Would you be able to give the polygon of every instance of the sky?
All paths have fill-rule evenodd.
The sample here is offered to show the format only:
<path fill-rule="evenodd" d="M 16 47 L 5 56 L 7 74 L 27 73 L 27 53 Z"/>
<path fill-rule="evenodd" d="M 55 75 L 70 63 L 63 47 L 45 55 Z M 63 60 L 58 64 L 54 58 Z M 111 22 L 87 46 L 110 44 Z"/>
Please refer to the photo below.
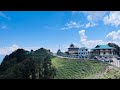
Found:
<path fill-rule="evenodd" d="M 25 50 L 29 50 L 33 49 L 34 50 L 38 49 L 42 47 L 48 49 L 49 49 L 53 52 L 56 53 L 59 48 L 60 48 L 62 52 L 66 51 L 70 44 L 72 43 L 79 47 L 83 47 L 84 46 L 90 49 L 94 47 L 99 44 L 106 44 L 110 42 L 120 45 L 120 11 L 0 11 L 0 62 L 1 62 L 5 55 L 9 55 L 12 52 L 19 48 L 24 48 Z"/>

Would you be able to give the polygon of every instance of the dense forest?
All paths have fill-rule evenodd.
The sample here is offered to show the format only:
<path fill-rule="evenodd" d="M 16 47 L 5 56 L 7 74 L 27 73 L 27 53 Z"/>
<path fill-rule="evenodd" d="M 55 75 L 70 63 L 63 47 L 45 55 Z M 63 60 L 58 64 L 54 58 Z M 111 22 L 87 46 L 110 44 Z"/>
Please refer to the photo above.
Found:
<path fill-rule="evenodd" d="M 10 54 L 11 55 L 6 55 L 3 60 L 0 66 L 0 79 L 50 79 L 54 78 L 55 74 L 56 74 L 56 70 L 54 66 L 53 68 L 51 61 L 52 53 L 51 54 L 50 50 L 47 50 L 43 48 L 41 48 L 35 51 L 31 50 L 32 51 L 27 51 L 23 49 L 18 49 Z"/>

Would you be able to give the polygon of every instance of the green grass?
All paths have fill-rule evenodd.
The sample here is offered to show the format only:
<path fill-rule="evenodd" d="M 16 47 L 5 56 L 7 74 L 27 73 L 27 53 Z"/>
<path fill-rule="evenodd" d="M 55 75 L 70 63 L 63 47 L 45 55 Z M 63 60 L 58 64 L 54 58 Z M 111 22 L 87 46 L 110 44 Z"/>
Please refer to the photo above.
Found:
<path fill-rule="evenodd" d="M 91 76 L 92 75 L 104 70 L 108 64 L 102 62 L 90 60 L 86 61 L 82 60 L 70 59 L 64 59 L 56 57 L 54 57 L 53 59 L 52 57 L 52 62 L 53 66 L 55 66 L 57 70 L 57 75 L 56 73 L 55 79 L 83 79 Z"/>
<path fill-rule="evenodd" d="M 112 68 L 107 70 L 102 77 L 99 78 L 103 79 L 120 79 L 120 68 L 114 67 L 112 65 Z"/>

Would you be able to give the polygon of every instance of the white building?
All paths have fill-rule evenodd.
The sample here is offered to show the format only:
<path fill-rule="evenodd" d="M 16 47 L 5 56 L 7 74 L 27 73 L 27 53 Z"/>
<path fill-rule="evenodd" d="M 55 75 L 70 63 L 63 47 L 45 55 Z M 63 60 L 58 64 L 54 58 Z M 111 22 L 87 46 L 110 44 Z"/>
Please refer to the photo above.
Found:
<path fill-rule="evenodd" d="M 84 58 L 82 59 L 88 58 L 88 54 L 89 54 L 88 48 L 84 47 L 82 47 L 78 49 L 78 54 L 79 58 Z"/>

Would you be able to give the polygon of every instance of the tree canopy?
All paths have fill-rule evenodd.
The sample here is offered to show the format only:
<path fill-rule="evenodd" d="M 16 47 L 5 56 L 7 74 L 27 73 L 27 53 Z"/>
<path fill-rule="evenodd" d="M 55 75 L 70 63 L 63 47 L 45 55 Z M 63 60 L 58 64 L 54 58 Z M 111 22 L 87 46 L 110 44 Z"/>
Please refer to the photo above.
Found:
<path fill-rule="evenodd" d="M 6 55 L 3 60 L 0 66 L 0 79 L 50 79 L 54 78 L 56 71 L 56 69 L 52 66 L 51 62 L 52 52 L 51 54 L 50 50 L 47 50 L 43 48 L 41 48 L 35 51 L 31 50 L 30 52 L 23 49 L 18 49 L 10 54 L 11 55 Z"/>
<path fill-rule="evenodd" d="M 117 44 L 113 43 L 109 43 L 107 44 L 111 47 L 114 47 L 115 49 L 115 53 L 118 55 L 120 55 L 119 52 L 120 52 L 120 48 Z"/>

